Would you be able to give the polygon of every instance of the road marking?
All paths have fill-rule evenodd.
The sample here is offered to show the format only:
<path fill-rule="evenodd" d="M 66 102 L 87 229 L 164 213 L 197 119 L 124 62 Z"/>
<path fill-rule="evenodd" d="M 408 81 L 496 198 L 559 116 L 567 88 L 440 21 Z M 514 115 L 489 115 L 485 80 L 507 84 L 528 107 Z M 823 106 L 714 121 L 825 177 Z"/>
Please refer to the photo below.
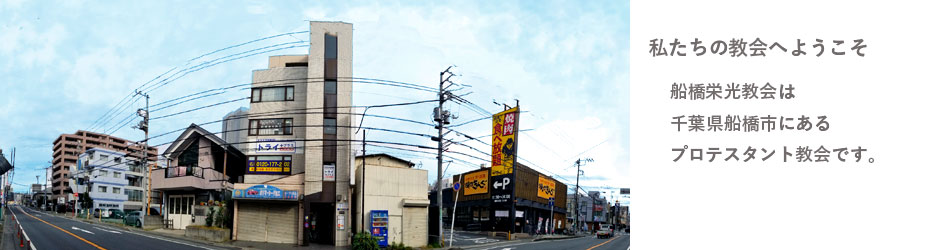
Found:
<path fill-rule="evenodd" d="M 57 226 L 45 221 L 27 213 L 21 208 L 18 207 L 22 213 L 48 225 L 66 233 L 94 247 L 101 250 L 106 250 L 106 249 L 81 237 L 70 232 Z"/>
<path fill-rule="evenodd" d="M 79 228 L 78 228 L 74 226 L 70 228 L 73 230 L 76 230 L 91 234 L 95 234 L 93 232 Z"/>
<path fill-rule="evenodd" d="M 116 231 L 108 230 L 98 227 L 93 227 L 93 228 L 103 231 L 116 234 L 121 234 L 121 232 Z"/>
<path fill-rule="evenodd" d="M 601 243 L 597 245 L 591 247 L 585 250 L 591 250 L 593 249 L 601 246 L 619 238 L 619 236 L 617 237 L 615 237 L 607 241 Z"/>

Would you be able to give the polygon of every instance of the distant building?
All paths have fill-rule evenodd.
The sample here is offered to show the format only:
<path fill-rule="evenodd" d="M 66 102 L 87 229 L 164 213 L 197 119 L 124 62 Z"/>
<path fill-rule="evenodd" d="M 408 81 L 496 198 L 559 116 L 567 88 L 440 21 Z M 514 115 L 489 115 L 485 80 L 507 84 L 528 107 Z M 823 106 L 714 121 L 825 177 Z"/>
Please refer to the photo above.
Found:
<path fill-rule="evenodd" d="M 249 109 L 246 107 L 242 107 L 229 113 L 223 117 L 222 123 L 221 138 L 227 143 L 239 149 L 243 149 L 247 148 L 246 145 L 248 122 L 248 113 Z"/>
<path fill-rule="evenodd" d="M 87 193 L 92 200 L 92 210 L 107 211 L 114 209 L 132 211 L 141 211 L 145 202 L 145 187 L 144 183 L 145 167 L 140 158 L 112 150 L 92 148 L 79 155 L 76 168 L 69 173 L 73 178 L 69 187 L 78 194 Z"/>
<path fill-rule="evenodd" d="M 49 178 L 51 181 L 52 192 L 55 199 L 64 198 L 64 200 L 69 201 L 74 190 L 70 188 L 69 182 L 72 178 L 69 174 L 76 165 L 79 155 L 92 148 L 97 148 L 112 151 L 123 155 L 130 154 L 135 157 L 141 157 L 142 148 L 131 141 L 124 139 L 103 134 L 80 130 L 73 134 L 62 134 L 55 139 L 53 143 L 53 162 L 52 173 Z M 149 160 L 154 162 L 157 158 L 157 149 L 150 147 L 148 152 Z"/>

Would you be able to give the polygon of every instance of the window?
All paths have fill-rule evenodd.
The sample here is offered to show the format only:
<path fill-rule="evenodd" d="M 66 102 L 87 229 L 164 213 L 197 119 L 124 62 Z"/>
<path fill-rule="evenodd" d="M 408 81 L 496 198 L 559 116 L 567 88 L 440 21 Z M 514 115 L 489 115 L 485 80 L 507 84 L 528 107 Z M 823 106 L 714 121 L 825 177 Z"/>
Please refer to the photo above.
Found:
<path fill-rule="evenodd" d="M 112 193 L 117 194 L 119 194 L 121 189 L 122 188 L 114 187 L 112 189 Z"/>
<path fill-rule="evenodd" d="M 291 118 L 279 118 L 277 119 L 269 119 L 253 120 L 249 120 L 249 135 L 293 135 L 292 131 L 293 123 Z"/>
<path fill-rule="evenodd" d="M 121 178 L 121 174 L 117 171 L 115 172 L 113 172 L 113 177 L 116 178 Z"/>
<path fill-rule="evenodd" d="M 114 160 L 115 163 L 119 163 L 121 162 L 121 158 L 119 157 L 115 157 Z"/>
<path fill-rule="evenodd" d="M 336 119 L 328 118 L 324 118 L 324 134 L 336 134 Z"/>
<path fill-rule="evenodd" d="M 108 175 L 108 171 L 106 170 L 99 170 L 99 176 L 106 176 Z"/>
<path fill-rule="evenodd" d="M 107 188 L 104 186 L 100 186 L 99 185 L 98 190 L 101 193 L 105 193 L 107 192 Z"/>
<path fill-rule="evenodd" d="M 106 159 L 108 158 L 107 155 L 103 154 L 98 155 L 100 156 L 99 159 Z"/>
<path fill-rule="evenodd" d="M 327 34 L 325 34 L 325 58 L 328 59 L 336 59 L 337 57 L 337 38 L 338 37 Z"/>
<path fill-rule="evenodd" d="M 294 86 L 287 86 L 285 87 L 276 87 L 258 88 L 252 89 L 252 93 L 251 102 L 262 102 L 285 101 L 294 101 Z"/>
<path fill-rule="evenodd" d="M 325 83 L 324 87 L 325 94 L 337 94 L 337 83 L 336 81 L 327 80 Z"/>

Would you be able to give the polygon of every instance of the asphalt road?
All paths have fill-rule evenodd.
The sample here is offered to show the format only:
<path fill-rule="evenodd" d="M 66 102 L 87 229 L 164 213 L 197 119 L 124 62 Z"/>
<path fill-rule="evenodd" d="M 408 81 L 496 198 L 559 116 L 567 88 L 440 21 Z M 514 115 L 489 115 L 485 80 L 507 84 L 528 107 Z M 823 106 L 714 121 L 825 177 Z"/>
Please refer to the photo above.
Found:
<path fill-rule="evenodd" d="M 138 232 L 133 232 L 113 227 L 93 224 L 68 219 L 17 206 L 10 206 L 11 210 L 22 225 L 24 230 L 37 250 L 55 249 L 70 250 L 75 249 L 79 250 L 96 249 L 100 250 L 111 249 L 133 249 L 137 250 L 158 249 L 191 250 L 216 250 L 224 248 L 193 242 L 166 238 Z"/>
<path fill-rule="evenodd" d="M 467 247 L 463 247 L 464 249 L 483 250 L 529 250 L 566 249 L 589 250 L 628 250 L 630 245 L 630 240 L 629 235 L 618 235 L 609 239 L 599 239 L 594 236 L 587 236 L 578 238 L 558 240 L 536 241 L 517 241 L 492 243 Z"/>

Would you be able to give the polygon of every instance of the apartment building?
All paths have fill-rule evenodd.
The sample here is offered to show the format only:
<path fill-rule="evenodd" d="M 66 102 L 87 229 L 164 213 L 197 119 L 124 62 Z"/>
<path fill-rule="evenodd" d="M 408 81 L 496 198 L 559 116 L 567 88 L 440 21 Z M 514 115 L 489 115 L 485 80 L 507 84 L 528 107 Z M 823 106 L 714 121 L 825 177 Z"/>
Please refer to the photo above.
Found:
<path fill-rule="evenodd" d="M 62 134 L 53 141 L 53 149 L 52 174 L 50 177 L 53 196 L 53 200 L 59 200 L 70 201 L 74 196 L 70 195 L 75 192 L 69 185 L 71 178 L 70 171 L 75 168 L 80 155 L 93 148 L 97 148 L 134 156 L 141 157 L 142 148 L 132 141 L 104 134 L 81 130 L 79 130 L 73 134 Z M 150 161 L 157 161 L 157 151 L 154 147 L 150 147 L 148 151 L 148 156 Z"/>

